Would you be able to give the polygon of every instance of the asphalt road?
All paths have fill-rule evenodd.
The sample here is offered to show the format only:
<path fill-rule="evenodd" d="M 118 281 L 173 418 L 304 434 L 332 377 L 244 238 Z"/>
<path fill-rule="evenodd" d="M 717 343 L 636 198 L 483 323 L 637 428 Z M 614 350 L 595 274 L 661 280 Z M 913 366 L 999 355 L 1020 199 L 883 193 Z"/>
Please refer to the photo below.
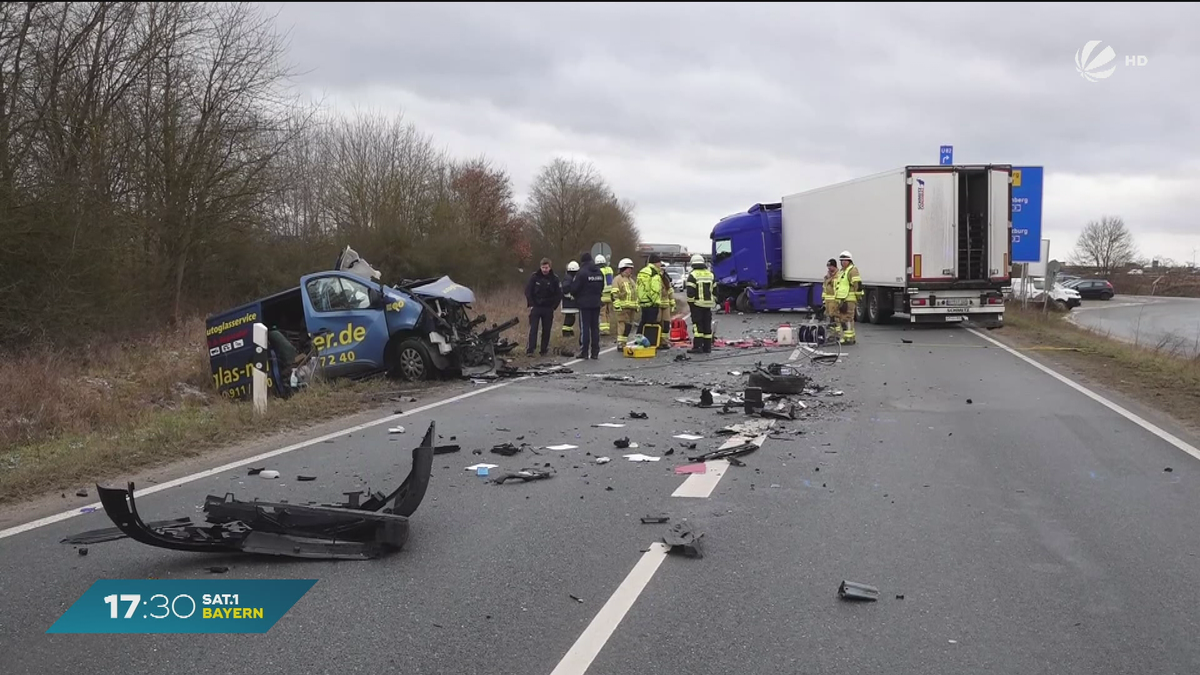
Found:
<path fill-rule="evenodd" d="M 1200 355 L 1200 299 L 1188 298 L 1174 298 L 1119 295 L 1108 301 L 1086 300 L 1071 313 L 1071 319 L 1079 325 L 1109 334 L 1115 338 L 1150 348 L 1160 348 L 1190 357 Z"/>
<path fill-rule="evenodd" d="M 138 499 L 145 520 L 195 514 L 206 493 L 293 500 L 331 500 L 363 486 L 388 490 L 408 472 L 410 452 L 430 422 L 463 452 L 435 457 L 432 482 L 404 550 L 386 559 L 360 562 L 301 561 L 176 553 L 125 540 L 93 545 L 85 558 L 58 540 L 73 533 L 110 525 L 103 513 L 86 514 L 0 540 L 0 673 L 333 673 L 356 672 L 551 674 L 579 640 L 598 650 L 587 672 L 619 675 L 761 673 L 1181 673 L 1200 673 L 1198 619 L 1200 463 L 1151 433 L 964 329 L 863 325 L 841 364 L 819 367 L 797 360 L 827 390 L 807 398 L 807 418 L 789 423 L 720 479 L 708 497 L 671 497 L 687 478 L 672 471 L 686 460 L 674 434 L 694 430 L 701 450 L 719 447 L 718 428 L 745 419 L 675 402 L 696 392 L 589 377 L 614 372 L 667 383 L 740 381 L 727 373 L 791 355 L 731 350 L 674 364 L 675 349 L 645 363 L 610 354 L 576 366 L 576 374 L 529 379 L 402 419 L 408 433 L 389 436 L 386 424 L 276 457 L 269 464 L 282 478 L 266 481 L 236 469 Z M 44 632 L 96 579 L 215 578 L 204 570 L 215 563 L 231 566 L 226 578 L 312 578 L 319 582 L 265 635 L 48 635 Z M 642 525 L 639 516 L 662 512 L 703 532 L 704 558 L 662 557 L 611 634 L 588 626 L 635 568 L 642 569 L 671 525 Z M 463 468 L 482 460 L 511 469 L 550 463 L 557 475 L 539 483 L 488 485 Z M 469 452 L 505 441 L 578 445 L 576 450 L 524 452 L 513 458 Z M 874 603 L 845 603 L 835 593 L 842 579 L 878 586 L 882 596 Z M 776 326 L 770 317 L 718 317 L 717 335 Z M 659 463 L 629 463 L 611 441 L 627 435 Z M 316 474 L 317 482 L 295 483 L 297 473 Z M 649 420 L 625 419 L 632 410 L 648 412 Z M 591 427 L 604 421 L 627 425 L 618 429 Z"/>

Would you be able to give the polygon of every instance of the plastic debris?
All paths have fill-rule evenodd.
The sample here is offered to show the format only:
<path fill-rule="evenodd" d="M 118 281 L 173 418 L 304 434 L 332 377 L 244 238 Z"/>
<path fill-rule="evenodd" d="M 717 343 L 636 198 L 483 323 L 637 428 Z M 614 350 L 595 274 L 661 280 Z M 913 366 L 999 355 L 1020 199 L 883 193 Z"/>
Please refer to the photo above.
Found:
<path fill-rule="evenodd" d="M 554 446 L 547 446 L 546 450 L 547 449 L 555 451 L 563 451 L 573 449 L 577 449 L 578 446 L 567 444 L 561 444 Z"/>
<path fill-rule="evenodd" d="M 611 458 L 607 457 L 600 457 L 595 460 L 596 465 L 597 464 L 605 464 L 611 461 Z"/>
<path fill-rule="evenodd" d="M 296 480 L 302 482 L 315 481 L 317 477 L 313 476 L 303 475 L 298 475 Z"/>
<path fill-rule="evenodd" d="M 656 462 L 660 460 L 660 457 L 654 457 L 642 454 L 629 454 L 623 456 L 630 461 L 639 462 Z"/>
<path fill-rule="evenodd" d="M 489 469 L 494 468 L 498 468 L 498 465 L 481 463 L 466 467 L 465 470 L 475 472 L 482 468 Z"/>
<path fill-rule="evenodd" d="M 391 434 L 400 434 L 405 433 L 405 428 L 402 426 L 395 427 L 389 428 L 388 433 Z"/>
<path fill-rule="evenodd" d="M 631 411 L 629 414 L 630 419 L 644 419 L 642 420 L 648 419 L 647 413 L 641 412 Z"/>
<path fill-rule="evenodd" d="M 550 478 L 553 474 L 547 471 L 536 469 L 530 469 L 526 468 L 516 472 L 508 472 L 500 475 L 493 479 L 493 483 L 502 484 L 509 480 L 515 479 L 524 482 L 536 480 L 541 480 Z"/>
<path fill-rule="evenodd" d="M 838 590 L 838 594 L 841 599 L 852 600 L 875 601 L 879 598 L 879 589 L 868 585 L 843 580 L 840 585 Z"/>
<path fill-rule="evenodd" d="M 258 474 L 261 478 L 266 479 L 275 479 L 279 477 L 279 472 L 274 470 L 264 470 Z"/>
<path fill-rule="evenodd" d="M 697 535 L 691 531 L 688 525 L 681 523 L 674 526 L 669 534 L 663 537 L 662 541 L 669 547 L 668 553 L 691 558 L 703 558 L 700 547 L 700 540 L 703 535 Z"/>
<path fill-rule="evenodd" d="M 685 433 L 676 435 L 673 438 L 689 441 L 694 441 L 703 439 L 703 436 L 696 435 L 692 434 Z"/>
<path fill-rule="evenodd" d="M 622 428 L 626 425 L 618 423 L 612 423 L 606 422 L 592 425 L 593 427 L 600 428 Z"/>
<path fill-rule="evenodd" d="M 647 515 L 640 518 L 642 524 L 661 524 L 669 522 L 669 516 L 663 515 Z"/>

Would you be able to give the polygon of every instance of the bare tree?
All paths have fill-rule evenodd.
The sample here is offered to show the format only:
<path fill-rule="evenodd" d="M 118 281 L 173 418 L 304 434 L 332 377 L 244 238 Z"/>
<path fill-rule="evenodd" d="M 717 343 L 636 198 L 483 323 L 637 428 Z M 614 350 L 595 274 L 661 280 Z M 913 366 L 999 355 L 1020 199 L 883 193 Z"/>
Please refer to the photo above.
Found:
<path fill-rule="evenodd" d="M 527 209 L 527 218 L 535 246 L 558 260 L 574 260 L 581 251 L 588 249 L 597 241 L 606 240 L 617 250 L 628 250 L 631 254 L 638 239 L 632 221 L 632 205 L 620 201 L 613 193 L 606 182 L 592 164 L 556 158 L 542 169 L 533 184 Z"/>
<path fill-rule="evenodd" d="M 1134 260 L 1137 252 L 1132 233 L 1120 217 L 1105 216 L 1098 221 L 1089 222 L 1078 238 L 1073 256 L 1075 264 L 1084 265 L 1097 268 L 1104 274 L 1108 274 Z"/>

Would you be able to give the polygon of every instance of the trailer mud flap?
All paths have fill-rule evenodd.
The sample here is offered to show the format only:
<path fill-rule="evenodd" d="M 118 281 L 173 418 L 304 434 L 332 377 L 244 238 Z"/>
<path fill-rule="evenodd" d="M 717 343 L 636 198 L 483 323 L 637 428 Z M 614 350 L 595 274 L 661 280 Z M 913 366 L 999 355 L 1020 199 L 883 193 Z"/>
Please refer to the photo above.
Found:
<path fill-rule="evenodd" d="M 349 493 L 347 502 L 339 504 L 295 504 L 236 500 L 231 493 L 222 497 L 208 495 L 203 506 L 208 524 L 195 525 L 186 518 L 146 525 L 138 514 L 132 481 L 124 488 L 96 486 L 104 509 L 122 535 L 151 546 L 190 552 L 238 552 L 306 558 L 339 559 L 369 559 L 403 547 L 409 535 L 409 519 L 423 500 L 430 478 L 436 433 L 435 423 L 431 423 L 420 446 L 412 450 L 413 463 L 410 472 L 400 486 L 390 494 L 376 493 L 360 504 L 359 493 Z M 114 540 L 122 537 L 106 529 L 79 534 L 62 542 L 71 543 L 86 539 Z"/>

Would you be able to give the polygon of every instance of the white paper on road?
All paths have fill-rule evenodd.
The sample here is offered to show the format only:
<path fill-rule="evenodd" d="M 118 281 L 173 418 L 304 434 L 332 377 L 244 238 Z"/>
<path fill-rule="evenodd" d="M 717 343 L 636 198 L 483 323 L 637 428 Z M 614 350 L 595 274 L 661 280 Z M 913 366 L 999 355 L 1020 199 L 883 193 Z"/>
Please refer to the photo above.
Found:
<path fill-rule="evenodd" d="M 600 457 L 596 459 L 595 463 L 598 464 L 604 464 L 609 462 L 612 460 L 608 457 Z"/>
<path fill-rule="evenodd" d="M 690 434 L 680 434 L 673 437 L 679 439 L 690 441 L 700 440 L 704 438 L 702 436 Z"/>
<path fill-rule="evenodd" d="M 625 426 L 624 424 L 616 423 L 611 423 L 605 422 L 607 423 L 602 423 L 593 425 L 593 427 L 618 428 L 621 428 Z"/>
<path fill-rule="evenodd" d="M 405 428 L 402 426 L 395 427 L 389 428 L 388 432 L 391 434 L 398 434 L 405 433 Z"/>
<path fill-rule="evenodd" d="M 641 462 L 658 461 L 662 458 L 658 457 L 654 457 L 642 454 L 629 454 L 623 456 L 627 458 L 631 461 L 637 462 Z"/>
<path fill-rule="evenodd" d="M 499 468 L 498 465 L 484 463 L 480 463 L 475 465 L 466 467 L 465 470 L 470 471 L 476 471 L 481 468 L 485 468 L 489 469 L 495 468 Z"/>
<path fill-rule="evenodd" d="M 551 446 L 547 446 L 546 449 L 556 451 L 562 451 L 572 449 L 577 449 L 578 446 L 567 444 L 560 444 L 562 445 Z"/>

